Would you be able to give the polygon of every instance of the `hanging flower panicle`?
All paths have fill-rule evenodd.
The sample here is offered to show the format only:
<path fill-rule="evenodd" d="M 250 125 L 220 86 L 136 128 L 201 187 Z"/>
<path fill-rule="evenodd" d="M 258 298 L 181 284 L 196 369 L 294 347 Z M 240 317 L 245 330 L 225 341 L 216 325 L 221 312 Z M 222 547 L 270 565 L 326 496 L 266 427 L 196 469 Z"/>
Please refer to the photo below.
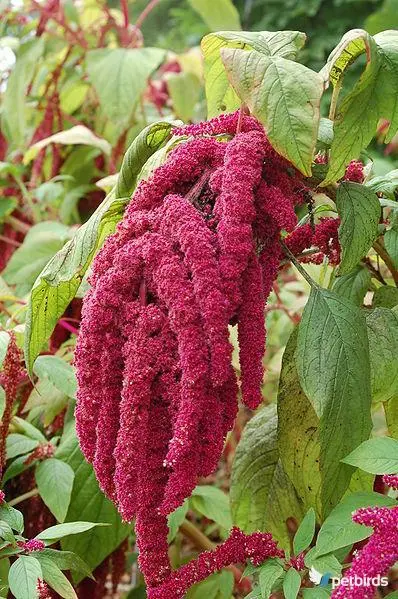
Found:
<path fill-rule="evenodd" d="M 190 495 L 200 476 L 207 476 L 215 469 L 228 431 L 232 428 L 237 411 L 238 382 L 231 361 L 228 326 L 237 323 L 240 351 L 242 401 L 253 410 L 260 404 L 265 340 L 264 307 L 283 256 L 279 242 L 281 231 L 292 232 L 297 223 L 294 207 L 303 202 L 304 183 L 300 174 L 272 148 L 260 123 L 251 117 L 234 112 L 203 123 L 174 129 L 174 133 L 183 137 L 160 167 L 138 186 L 115 235 L 109 237 L 93 262 L 90 291 L 84 301 L 82 321 L 75 359 L 79 386 L 76 413 L 77 430 L 83 454 L 93 465 L 101 488 L 116 505 L 125 521 L 135 518 L 140 565 L 151 597 L 182 596 L 156 594 L 166 580 L 181 589 L 182 582 L 171 573 L 167 540 L 167 516 Z M 224 552 L 228 564 L 243 556 L 227 549 L 238 544 L 239 532 L 235 531 Z M 324 234 L 322 251 L 335 252 Z M 245 540 L 244 547 L 250 547 L 256 538 Z M 277 550 L 267 548 L 266 556 Z"/>

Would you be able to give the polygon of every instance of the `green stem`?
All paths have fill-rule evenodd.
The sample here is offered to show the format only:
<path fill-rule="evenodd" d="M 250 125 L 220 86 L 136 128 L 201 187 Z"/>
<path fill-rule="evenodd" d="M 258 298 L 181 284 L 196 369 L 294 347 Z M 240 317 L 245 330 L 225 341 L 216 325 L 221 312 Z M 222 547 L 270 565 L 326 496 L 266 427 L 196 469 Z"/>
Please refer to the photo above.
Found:
<path fill-rule="evenodd" d="M 39 494 L 38 488 L 35 488 L 23 494 L 8 502 L 8 505 L 12 507 L 13 506 L 17 505 L 30 498 L 35 496 Z"/>
<path fill-rule="evenodd" d="M 377 253 L 381 258 L 390 271 L 395 284 L 398 288 L 398 272 L 396 268 L 392 259 L 386 250 L 384 246 L 382 241 L 374 241 L 373 247 Z"/>
<path fill-rule="evenodd" d="M 296 268 L 311 287 L 311 288 L 318 289 L 319 285 L 314 281 L 292 253 L 290 250 L 282 240 L 280 240 L 280 243 L 284 251 L 284 252 Z"/>
<path fill-rule="evenodd" d="M 25 184 L 20 177 L 14 177 L 14 178 L 21 190 L 23 197 L 27 204 L 31 213 L 32 218 L 34 223 L 38 222 L 40 219 L 40 212 L 34 202 L 32 195 L 27 188 Z"/>

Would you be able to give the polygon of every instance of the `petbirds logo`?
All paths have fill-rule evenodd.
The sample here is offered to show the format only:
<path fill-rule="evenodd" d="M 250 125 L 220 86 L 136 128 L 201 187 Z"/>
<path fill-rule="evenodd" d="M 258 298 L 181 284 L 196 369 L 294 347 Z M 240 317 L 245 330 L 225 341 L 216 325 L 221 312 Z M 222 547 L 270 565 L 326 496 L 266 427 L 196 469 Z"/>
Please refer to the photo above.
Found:
<path fill-rule="evenodd" d="M 312 582 L 316 585 L 322 587 L 326 587 L 329 582 L 331 575 L 330 573 L 326 573 L 322 574 L 312 567 L 309 572 L 309 577 L 311 581 Z"/>

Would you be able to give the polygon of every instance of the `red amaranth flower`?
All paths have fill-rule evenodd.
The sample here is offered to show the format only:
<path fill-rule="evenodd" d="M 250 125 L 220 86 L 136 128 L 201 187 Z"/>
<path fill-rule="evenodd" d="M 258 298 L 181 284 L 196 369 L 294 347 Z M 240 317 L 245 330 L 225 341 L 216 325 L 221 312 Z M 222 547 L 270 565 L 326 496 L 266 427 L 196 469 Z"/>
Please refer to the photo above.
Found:
<path fill-rule="evenodd" d="M 361 161 L 357 160 L 352 160 L 349 164 L 345 172 L 343 179 L 349 181 L 353 182 L 362 183 L 364 179 L 364 165 Z"/>
<path fill-rule="evenodd" d="M 45 544 L 42 540 L 36 539 L 31 539 L 25 542 L 18 542 L 18 544 L 24 551 L 29 552 L 41 551 L 41 550 L 45 549 Z"/>
<path fill-rule="evenodd" d="M 3 388 L 5 393 L 5 407 L 1 421 L 0 432 L 0 474 L 5 466 L 6 458 L 6 440 L 11 420 L 13 406 L 16 399 L 17 388 L 23 374 L 23 369 L 21 365 L 22 353 L 18 347 L 16 341 L 15 332 L 9 331 L 10 340 L 8 345 L 7 352 L 0 374 L 0 384 Z"/>
<path fill-rule="evenodd" d="M 395 490 L 398 490 L 398 475 L 384 475 L 383 478 L 383 482 L 389 487 Z"/>
<path fill-rule="evenodd" d="M 238 324 L 243 401 L 254 409 L 261 400 L 262 364 L 265 338 L 264 307 L 283 256 L 279 242 L 281 230 L 291 230 L 296 224 L 294 206 L 302 201 L 303 182 L 299 173 L 271 148 L 261 125 L 254 119 L 237 113 L 175 132 L 182 135 L 193 135 L 193 139 L 178 144 L 147 180 L 140 183 L 115 234 L 108 238 L 92 264 L 91 288 L 84 301 L 80 331 L 75 355 L 78 383 L 76 425 L 81 447 L 88 461 L 92 463 L 101 488 L 115 502 L 124 520 L 135 519 L 140 564 L 149 592 L 157 592 L 166 580 L 180 583 L 178 573 L 170 574 L 166 517 L 190 495 L 200 476 L 207 476 L 215 469 L 228 431 L 233 427 L 237 409 L 237 379 L 231 364 L 228 324 Z M 230 563 L 260 552 L 269 535 L 248 537 L 236 531 L 215 556 Z M 199 558 L 199 571 L 203 570 L 204 558 Z M 238 536 L 241 542 L 241 553 L 237 553 Z M 197 567 L 189 563 L 188 574 Z"/>
<path fill-rule="evenodd" d="M 372 599 L 379 584 L 380 577 L 387 576 L 388 572 L 398 559 L 398 507 L 389 508 L 385 507 L 362 508 L 355 512 L 353 516 L 354 522 L 372 527 L 374 531 L 367 543 L 353 558 L 351 567 L 344 572 L 344 579 L 349 581 L 349 584 L 340 584 L 331 595 L 332 599 Z"/>
<path fill-rule="evenodd" d="M 34 461 L 47 459 L 53 457 L 55 453 L 55 447 L 52 443 L 48 442 L 49 443 L 43 443 L 36 447 L 32 452 L 27 458 L 24 463 L 26 465 L 31 465 Z"/>
<path fill-rule="evenodd" d="M 164 581 L 162 585 L 148 590 L 148 599 L 175 599 L 182 598 L 190 587 L 225 567 L 235 563 L 241 563 L 248 559 L 255 565 L 259 565 L 270 557 L 284 557 L 284 553 L 279 549 L 269 533 L 254 533 L 250 535 L 246 535 L 237 528 L 233 528 L 228 539 L 214 550 L 201 553 L 198 558 L 184 565 L 174 572 Z"/>
<path fill-rule="evenodd" d="M 4 503 L 5 501 L 5 495 L 4 491 L 0 490 L 0 504 Z"/>
<path fill-rule="evenodd" d="M 43 580 L 39 578 L 37 582 L 36 588 L 36 592 L 38 597 L 38 599 L 52 599 L 51 596 L 51 592 L 48 586 Z"/>

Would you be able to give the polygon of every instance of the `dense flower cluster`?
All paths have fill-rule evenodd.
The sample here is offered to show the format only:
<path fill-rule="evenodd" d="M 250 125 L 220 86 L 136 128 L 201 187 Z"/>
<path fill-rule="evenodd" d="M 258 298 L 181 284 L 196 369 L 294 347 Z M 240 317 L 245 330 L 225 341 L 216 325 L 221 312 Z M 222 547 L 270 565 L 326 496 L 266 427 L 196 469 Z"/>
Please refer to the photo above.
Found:
<path fill-rule="evenodd" d="M 40 551 L 44 549 L 45 549 L 45 544 L 42 540 L 38 539 L 31 539 L 25 542 L 18 542 L 18 545 L 25 551 L 29 552 Z"/>
<path fill-rule="evenodd" d="M 205 123 L 175 129 L 174 134 L 184 136 L 148 180 L 140 183 L 114 236 L 109 237 L 93 263 L 90 291 L 84 301 L 82 323 L 76 353 L 76 362 L 79 387 L 76 413 L 77 429 L 82 450 L 94 467 L 101 488 L 116 505 L 125 521 L 135 518 L 140 564 L 150 593 L 169 579 L 175 587 L 178 575 L 171 574 L 168 553 L 166 517 L 190 495 L 199 477 L 209 475 L 216 467 L 227 434 L 236 417 L 238 384 L 231 362 L 228 324 L 237 324 L 240 353 L 242 401 L 253 410 L 260 404 L 265 337 L 264 308 L 283 256 L 279 241 L 282 230 L 291 232 L 297 224 L 295 205 L 302 202 L 305 188 L 301 175 L 270 146 L 261 125 L 253 118 L 236 112 Z M 335 252 L 324 230 L 331 228 L 328 221 L 320 225 L 319 239 L 324 243 L 320 251 Z M 239 553 L 230 559 L 239 562 Z"/>
<path fill-rule="evenodd" d="M 148 599 L 179 599 L 184 596 L 188 589 L 193 585 L 203 580 L 215 572 L 233 563 L 240 563 L 248 559 L 255 565 L 259 565 L 270 557 L 284 557 L 284 553 L 279 549 L 269 533 L 254 533 L 250 535 L 246 535 L 237 528 L 233 528 L 228 539 L 213 551 L 204 552 L 196 559 L 181 567 L 170 575 L 160 587 L 148 591 Z"/>
<path fill-rule="evenodd" d="M 350 581 L 349 585 L 341 584 L 332 592 L 332 599 L 372 599 L 380 582 L 380 577 L 386 576 L 391 567 L 398 561 L 398 507 L 375 507 L 359 509 L 353 515 L 354 522 L 373 528 L 373 533 L 366 545 L 355 556 L 350 567 L 344 574 L 344 579 Z"/>
<path fill-rule="evenodd" d="M 393 489 L 398 490 L 398 475 L 384 475 L 383 478 L 383 482 L 389 487 Z"/>
<path fill-rule="evenodd" d="M 331 265 L 334 266 L 340 264 L 341 252 L 338 235 L 338 230 L 340 223 L 340 218 L 321 218 L 319 222 L 313 227 L 309 224 L 305 224 L 297 228 L 288 235 L 285 241 L 287 246 L 294 255 L 299 255 L 306 250 L 313 246 L 317 248 L 315 252 L 300 256 L 300 261 L 309 263 L 322 264 L 326 256 Z"/>
<path fill-rule="evenodd" d="M 23 369 L 21 365 L 22 354 L 16 343 L 15 332 L 9 332 L 10 338 L 7 349 L 7 353 L 3 363 L 2 370 L 0 373 L 0 384 L 3 388 L 5 392 L 5 406 L 0 426 L 0 475 L 6 463 L 6 440 L 12 416 L 12 411 L 16 398 L 18 385 L 23 374 Z"/>
<path fill-rule="evenodd" d="M 48 586 L 42 579 L 38 579 L 36 587 L 36 591 L 38 599 L 52 599 L 51 592 Z"/>

